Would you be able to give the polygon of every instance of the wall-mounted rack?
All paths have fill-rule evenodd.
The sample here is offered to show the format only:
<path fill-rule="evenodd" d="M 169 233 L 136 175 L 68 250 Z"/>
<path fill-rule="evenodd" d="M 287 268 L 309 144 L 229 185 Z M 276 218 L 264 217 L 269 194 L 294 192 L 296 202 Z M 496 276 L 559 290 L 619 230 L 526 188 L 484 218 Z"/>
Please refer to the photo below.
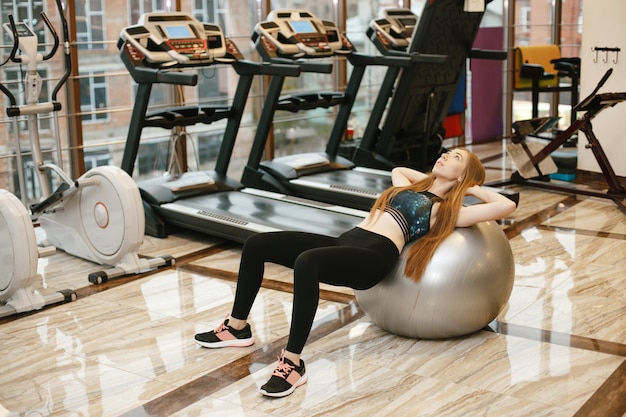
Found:
<path fill-rule="evenodd" d="M 601 47 L 595 46 L 591 48 L 593 52 L 596 52 L 596 56 L 593 62 L 596 63 L 598 62 L 599 54 L 599 52 L 605 52 L 605 57 L 601 60 L 605 63 L 607 63 L 609 58 L 609 52 L 611 52 L 615 53 L 615 56 L 612 61 L 615 64 L 619 63 L 618 62 L 618 58 L 619 52 L 622 50 L 618 47 Z"/>

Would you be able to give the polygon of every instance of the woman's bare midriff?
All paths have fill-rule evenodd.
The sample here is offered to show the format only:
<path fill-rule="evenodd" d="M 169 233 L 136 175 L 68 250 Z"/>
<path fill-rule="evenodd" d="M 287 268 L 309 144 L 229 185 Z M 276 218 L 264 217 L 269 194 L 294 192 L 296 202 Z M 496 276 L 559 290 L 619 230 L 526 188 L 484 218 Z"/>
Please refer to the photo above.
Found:
<path fill-rule="evenodd" d="M 382 212 L 380 216 L 376 217 L 371 221 L 367 218 L 357 225 L 357 227 L 385 236 L 391 240 L 398 248 L 398 251 L 401 252 L 405 244 L 404 236 L 402 230 L 398 224 L 390 214 L 386 212 Z"/>
<path fill-rule="evenodd" d="M 405 245 L 404 235 L 402 229 L 391 215 L 385 211 L 380 216 L 376 216 L 371 222 L 368 217 L 356 226 L 358 227 L 385 236 L 391 240 L 398 248 L 400 253 Z M 435 220 L 437 210 L 439 204 L 435 203 L 431 210 L 430 225 L 432 226 Z"/>

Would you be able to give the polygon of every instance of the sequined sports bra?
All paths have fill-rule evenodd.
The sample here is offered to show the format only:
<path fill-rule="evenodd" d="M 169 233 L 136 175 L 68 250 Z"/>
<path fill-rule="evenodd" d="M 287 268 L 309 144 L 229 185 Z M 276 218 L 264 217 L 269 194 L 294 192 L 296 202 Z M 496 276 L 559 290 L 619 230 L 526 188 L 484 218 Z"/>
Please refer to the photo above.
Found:
<path fill-rule="evenodd" d="M 441 199 L 435 195 L 427 191 L 419 191 L 405 190 L 396 195 L 385 209 L 391 215 L 401 228 L 404 235 L 405 243 L 415 240 L 423 236 L 429 231 L 431 210 L 435 201 L 440 201 Z"/>

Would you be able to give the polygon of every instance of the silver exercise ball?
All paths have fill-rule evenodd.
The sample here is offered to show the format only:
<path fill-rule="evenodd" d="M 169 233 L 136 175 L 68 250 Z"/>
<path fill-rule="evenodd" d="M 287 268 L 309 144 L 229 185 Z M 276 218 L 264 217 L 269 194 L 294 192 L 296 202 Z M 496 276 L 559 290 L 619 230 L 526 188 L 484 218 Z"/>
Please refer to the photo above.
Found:
<path fill-rule="evenodd" d="M 367 316 L 379 327 L 392 333 L 405 337 L 425 339 L 440 339 L 466 335 L 482 329 L 496 317 L 507 302 L 512 291 L 515 272 L 514 259 L 508 239 L 496 222 L 483 222 L 467 228 L 457 228 L 438 248 L 418 283 L 406 277 L 403 271 L 410 244 L 403 251 L 397 265 L 383 281 L 368 290 L 355 290 L 356 299 Z"/>

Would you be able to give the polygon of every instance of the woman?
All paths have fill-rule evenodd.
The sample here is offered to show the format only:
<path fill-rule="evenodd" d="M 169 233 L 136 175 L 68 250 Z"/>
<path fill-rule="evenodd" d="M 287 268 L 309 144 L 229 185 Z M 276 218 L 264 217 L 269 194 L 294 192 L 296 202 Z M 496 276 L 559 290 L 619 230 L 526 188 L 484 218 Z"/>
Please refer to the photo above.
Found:
<path fill-rule="evenodd" d="M 407 258 L 406 275 L 418 279 L 439 244 L 457 227 L 466 227 L 479 222 L 504 218 L 515 210 L 515 204 L 506 197 L 480 187 L 485 177 L 485 171 L 479 159 L 466 149 L 455 149 L 442 155 L 436 162 L 429 174 L 406 168 L 393 168 L 391 175 L 393 185 L 380 196 L 373 206 L 368 217 L 353 229 L 336 238 L 301 232 L 277 232 L 252 235 L 243 246 L 235 300 L 230 316 L 213 331 L 196 335 L 195 340 L 203 347 L 251 346 L 254 342 L 247 319 L 262 282 L 265 261 L 279 264 L 294 269 L 294 292 L 292 318 L 287 347 L 282 350 L 277 367 L 268 382 L 259 391 L 266 396 L 279 397 L 289 395 L 307 380 L 305 365 L 300 356 L 310 332 L 319 301 L 319 282 L 362 290 L 370 288 L 382 280 L 395 265 L 402 250 L 407 243 L 417 240 Z M 461 205 L 465 195 L 474 196 L 485 203 L 465 207 Z"/>

